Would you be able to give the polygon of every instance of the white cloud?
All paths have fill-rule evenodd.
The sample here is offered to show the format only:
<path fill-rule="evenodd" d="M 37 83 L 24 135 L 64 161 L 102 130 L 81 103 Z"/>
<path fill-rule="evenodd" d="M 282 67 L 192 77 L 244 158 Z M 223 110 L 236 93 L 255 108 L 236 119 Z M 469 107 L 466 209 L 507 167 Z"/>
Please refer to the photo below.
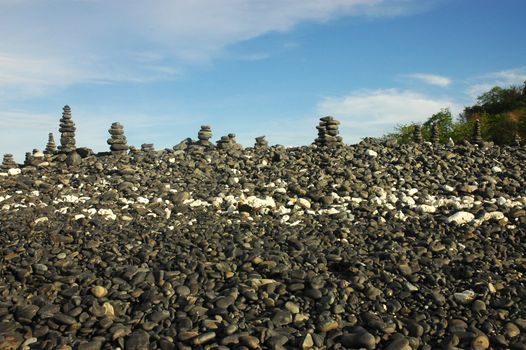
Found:
<path fill-rule="evenodd" d="M 483 93 L 488 91 L 495 86 L 506 87 L 513 85 L 517 85 L 522 86 L 526 80 L 526 67 L 520 67 L 514 69 L 504 70 L 485 74 L 472 78 L 468 80 L 468 86 L 466 90 L 467 95 L 474 101 L 479 96 Z"/>
<path fill-rule="evenodd" d="M 319 103 L 317 109 L 320 115 L 332 115 L 342 122 L 342 134 L 348 140 L 354 142 L 363 137 L 370 136 L 380 136 L 392 130 L 396 125 L 411 122 L 422 122 L 426 120 L 433 114 L 444 108 L 449 108 L 454 116 L 461 111 L 461 106 L 457 105 L 452 99 L 431 97 L 420 93 L 408 90 L 401 91 L 396 89 L 380 89 L 354 92 L 346 96 L 340 97 L 327 97 Z"/>
<path fill-rule="evenodd" d="M 254 38 L 270 32 L 284 32 L 305 21 L 316 21 L 320 22 L 347 15 L 376 16 L 393 16 L 418 10 L 423 6 L 415 0 L 271 0 L 262 1 L 242 0 L 182 0 L 178 1 L 166 0 L 55 0 L 51 1 L 29 0 L 2 0 L 0 4 L 0 31 L 2 38 L 0 46 L 0 97 L 12 97 L 18 93 L 32 94 L 47 91 L 51 88 L 68 86 L 75 83 L 112 82 L 124 81 L 140 82 L 175 77 L 185 63 L 192 62 L 206 62 L 216 57 L 230 45 Z M 260 59 L 261 54 L 255 54 L 247 58 Z"/>
<path fill-rule="evenodd" d="M 443 76 L 433 74 L 421 73 L 412 73 L 414 74 L 410 74 L 406 75 L 407 77 L 415 79 L 422 82 L 426 84 L 438 86 L 443 87 L 449 86 L 452 82 L 450 78 Z"/>

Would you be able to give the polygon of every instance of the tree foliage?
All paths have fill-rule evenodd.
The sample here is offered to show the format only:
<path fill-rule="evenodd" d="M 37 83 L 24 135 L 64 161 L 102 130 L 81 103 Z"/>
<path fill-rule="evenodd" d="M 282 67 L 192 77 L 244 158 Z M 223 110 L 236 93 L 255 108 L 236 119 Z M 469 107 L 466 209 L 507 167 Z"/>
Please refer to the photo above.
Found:
<path fill-rule="evenodd" d="M 516 132 L 522 139 L 526 141 L 526 81 L 522 87 L 514 86 L 503 88 L 497 86 L 479 96 L 476 105 L 465 107 L 463 114 L 458 116 L 457 121 L 453 120 L 450 110 L 446 108 L 434 114 L 421 124 L 424 140 L 430 139 L 432 125 L 437 124 L 440 131 L 440 142 L 446 142 L 450 138 L 455 142 L 466 140 L 471 140 L 474 128 L 475 120 L 480 120 L 482 138 L 487 141 L 491 141 L 498 145 L 511 144 Z M 399 143 L 411 142 L 414 129 L 420 124 L 414 123 L 397 126 L 394 132 L 385 136 L 397 138 Z"/>

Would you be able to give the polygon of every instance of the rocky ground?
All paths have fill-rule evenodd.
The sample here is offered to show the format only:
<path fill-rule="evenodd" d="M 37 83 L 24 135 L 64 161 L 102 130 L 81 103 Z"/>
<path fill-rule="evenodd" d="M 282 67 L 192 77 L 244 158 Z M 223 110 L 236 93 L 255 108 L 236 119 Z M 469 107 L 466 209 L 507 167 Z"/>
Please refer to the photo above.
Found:
<path fill-rule="evenodd" d="M 69 168 L 57 161 L 0 173 L 0 350 L 15 349 L 423 349 L 526 349 L 526 148 L 496 147 L 383 144 L 366 141 L 353 146 L 252 149 L 226 151 L 194 149 L 139 152 L 132 156 L 86 156 L 79 167 Z"/>

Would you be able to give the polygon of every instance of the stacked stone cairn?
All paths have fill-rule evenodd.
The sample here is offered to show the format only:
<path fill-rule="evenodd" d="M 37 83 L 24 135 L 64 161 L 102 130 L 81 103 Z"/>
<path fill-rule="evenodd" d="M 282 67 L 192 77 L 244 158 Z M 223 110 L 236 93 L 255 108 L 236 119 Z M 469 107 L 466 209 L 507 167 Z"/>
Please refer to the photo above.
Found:
<path fill-rule="evenodd" d="M 521 141 L 522 141 L 520 136 L 517 131 L 516 133 L 515 131 L 514 138 L 512 144 L 512 145 L 516 147 L 520 147 L 521 145 Z"/>
<path fill-rule="evenodd" d="M 210 126 L 208 125 L 202 125 L 200 130 L 198 133 L 198 139 L 197 144 L 201 146 L 207 147 L 211 147 L 214 145 L 213 144 L 210 140 L 212 136 L 212 131 Z"/>
<path fill-rule="evenodd" d="M 4 154 L 2 163 L 0 167 L 3 170 L 7 170 L 18 167 L 17 163 L 15 162 L 12 154 L 7 153 L 5 154 Z"/>
<path fill-rule="evenodd" d="M 67 155 L 66 164 L 70 166 L 74 166 L 80 164 L 81 160 L 80 155 L 76 151 L 76 145 L 75 134 L 76 128 L 71 115 L 71 109 L 67 104 L 63 109 L 62 117 L 60 120 L 60 125 L 59 132 L 61 133 L 60 144 L 60 152 Z"/>
<path fill-rule="evenodd" d="M 268 141 L 264 138 L 267 136 L 260 136 L 255 138 L 255 143 L 254 148 L 257 149 L 264 149 L 268 148 Z"/>
<path fill-rule="evenodd" d="M 422 131 L 420 126 L 419 125 L 415 125 L 413 132 L 413 142 L 416 143 L 422 143 L 423 141 Z"/>
<path fill-rule="evenodd" d="M 56 151 L 57 148 L 56 145 L 54 138 L 53 133 L 49 133 L 48 136 L 48 141 L 45 149 L 44 154 L 49 155 L 53 155 Z"/>
<path fill-rule="evenodd" d="M 37 149 L 33 149 L 32 155 L 33 161 L 32 160 L 32 165 L 37 165 L 44 162 L 45 160 L 45 153 Z"/>
<path fill-rule="evenodd" d="M 440 131 L 437 124 L 436 123 L 432 125 L 431 132 L 431 140 L 430 140 L 432 144 L 439 144 L 440 140 Z"/>
<path fill-rule="evenodd" d="M 111 136 L 107 141 L 110 146 L 110 151 L 115 155 L 122 155 L 127 153 L 129 148 L 128 147 L 126 138 L 124 135 L 123 125 L 117 122 L 113 122 L 109 130 L 108 131 Z"/>
<path fill-rule="evenodd" d="M 30 152 L 26 152 L 25 155 L 24 165 L 29 166 L 33 165 L 34 158 L 32 153 Z"/>
<path fill-rule="evenodd" d="M 155 149 L 153 143 L 145 143 L 141 145 L 141 151 L 144 152 L 155 152 Z"/>
<path fill-rule="evenodd" d="M 483 140 L 481 134 L 481 127 L 480 120 L 478 119 L 474 121 L 476 122 L 475 123 L 471 142 L 480 146 L 483 144 Z"/>
<path fill-rule="evenodd" d="M 236 136 L 234 133 L 230 133 L 226 136 L 222 136 L 220 140 L 217 141 L 217 148 L 221 150 L 229 150 L 242 149 L 241 145 L 236 142 Z"/>
<path fill-rule="evenodd" d="M 318 131 L 318 137 L 314 142 L 319 146 L 334 146 L 342 144 L 342 138 L 339 134 L 339 126 L 340 122 L 331 116 L 328 116 L 320 118 L 319 126 L 316 127 Z"/>

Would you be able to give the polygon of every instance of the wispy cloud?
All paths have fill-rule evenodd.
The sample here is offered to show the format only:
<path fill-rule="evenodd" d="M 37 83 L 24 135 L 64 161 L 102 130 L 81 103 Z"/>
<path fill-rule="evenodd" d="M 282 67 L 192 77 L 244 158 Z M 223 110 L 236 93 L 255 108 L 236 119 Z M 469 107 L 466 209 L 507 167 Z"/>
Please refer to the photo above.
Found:
<path fill-rule="evenodd" d="M 164 0 L 115 0 L 111 1 L 93 0 L 55 0 L 51 2 L 36 0 L 5 0 L 0 2 L 0 31 L 2 38 L 0 45 L 0 97 L 12 98 L 20 94 L 39 94 L 53 89 L 80 83 L 139 82 L 175 78 L 185 64 L 190 63 L 208 62 L 219 55 L 230 45 L 251 39 L 270 32 L 284 32 L 305 21 L 323 22 L 340 16 L 391 16 L 412 12 L 421 7 L 417 0 L 292 0 L 288 1 L 278 0 L 259 1 L 245 0 L 226 0 L 221 2 L 213 0 L 180 1 Z M 243 59 L 264 59 L 267 55 L 258 53 Z"/>
<path fill-rule="evenodd" d="M 437 98 L 409 90 L 385 89 L 368 90 L 353 92 L 346 96 L 324 98 L 318 105 L 317 109 L 320 115 L 333 115 L 342 122 L 342 132 L 348 139 L 356 141 L 361 137 L 370 136 L 379 136 L 392 129 L 398 124 L 413 122 L 422 122 L 443 108 L 450 108 L 453 114 L 460 112 L 461 107 L 449 98 Z"/>
<path fill-rule="evenodd" d="M 414 73 L 410 74 L 404 75 L 406 77 L 417 80 L 426 84 L 443 87 L 449 86 L 452 82 L 453 81 L 449 78 L 444 76 L 434 74 L 424 73 Z"/>
<path fill-rule="evenodd" d="M 507 87 L 513 85 L 522 85 L 526 80 L 526 67 L 520 67 L 514 69 L 504 70 L 485 74 L 468 79 L 467 83 L 468 85 L 466 92 L 469 97 L 474 100 L 483 93 L 488 91 L 495 86 Z"/>

